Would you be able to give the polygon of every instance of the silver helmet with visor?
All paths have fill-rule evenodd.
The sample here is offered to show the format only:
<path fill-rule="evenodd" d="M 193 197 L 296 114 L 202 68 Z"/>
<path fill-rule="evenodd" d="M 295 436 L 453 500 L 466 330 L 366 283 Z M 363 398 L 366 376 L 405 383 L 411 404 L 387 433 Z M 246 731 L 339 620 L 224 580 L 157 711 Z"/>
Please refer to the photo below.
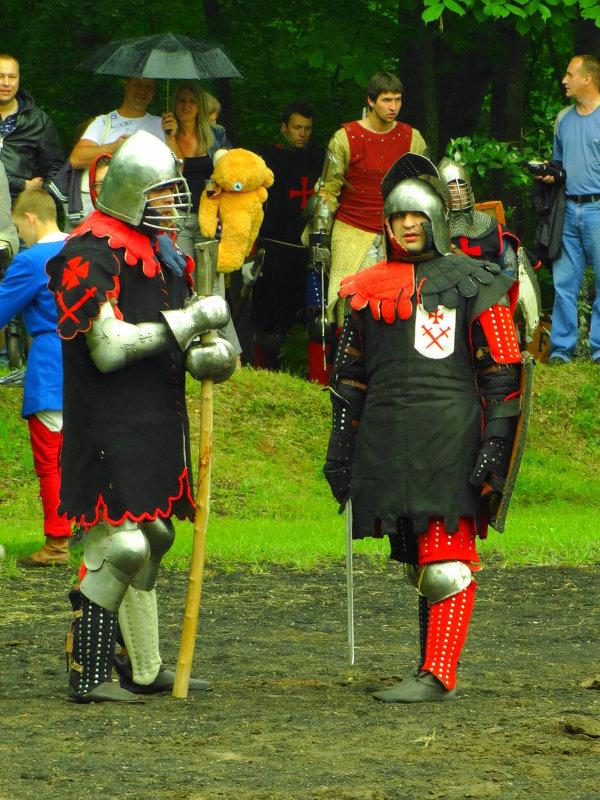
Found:
<path fill-rule="evenodd" d="M 445 157 L 438 163 L 438 170 L 440 178 L 449 188 L 451 199 L 451 210 L 454 212 L 465 212 L 475 208 L 475 199 L 469 174 L 465 167 L 452 159 Z"/>
<path fill-rule="evenodd" d="M 181 174 L 180 161 L 164 142 L 146 131 L 137 131 L 125 140 L 114 153 L 97 199 L 97 208 L 108 215 L 121 220 L 135 227 L 142 225 L 147 228 L 157 230 L 171 229 L 177 232 L 182 229 L 191 210 L 191 197 L 187 183 Z"/>
<path fill-rule="evenodd" d="M 391 259 L 393 250 L 390 240 L 390 218 L 395 214 L 417 212 L 424 214 L 431 222 L 433 245 L 439 254 L 446 255 L 451 252 L 448 218 L 449 200 L 445 186 L 439 179 L 435 165 L 426 157 L 415 154 L 407 154 L 397 160 L 387 173 L 382 182 L 384 230 L 387 256 Z"/>

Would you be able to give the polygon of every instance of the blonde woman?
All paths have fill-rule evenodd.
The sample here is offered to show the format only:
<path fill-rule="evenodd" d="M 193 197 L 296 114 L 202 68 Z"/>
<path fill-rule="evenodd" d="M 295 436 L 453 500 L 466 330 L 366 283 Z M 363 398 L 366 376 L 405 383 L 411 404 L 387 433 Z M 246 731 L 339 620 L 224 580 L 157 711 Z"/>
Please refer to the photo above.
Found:
<path fill-rule="evenodd" d="M 213 171 L 213 155 L 219 149 L 231 147 L 224 128 L 211 124 L 209 117 L 208 94 L 204 91 L 199 83 L 194 81 L 185 81 L 178 84 L 173 95 L 173 106 L 172 111 L 175 134 L 169 141 L 174 153 L 183 160 L 183 175 L 188 184 L 192 200 L 191 213 L 184 227 L 178 235 L 177 243 L 182 251 L 193 257 L 195 243 L 204 240 L 200 232 L 198 220 L 199 201 L 203 190 Z M 233 345 L 239 359 L 241 347 L 232 322 L 218 332 Z M 213 291 L 225 296 L 223 275 L 219 275 Z"/>

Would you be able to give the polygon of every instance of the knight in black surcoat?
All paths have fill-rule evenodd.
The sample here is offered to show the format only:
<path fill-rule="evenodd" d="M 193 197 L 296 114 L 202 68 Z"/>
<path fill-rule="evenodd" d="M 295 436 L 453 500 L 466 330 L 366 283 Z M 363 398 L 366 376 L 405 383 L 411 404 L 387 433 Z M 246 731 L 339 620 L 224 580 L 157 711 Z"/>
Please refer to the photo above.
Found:
<path fill-rule="evenodd" d="M 86 528 L 83 552 L 83 575 L 79 588 L 70 593 L 74 622 L 67 646 L 70 664 L 69 699 L 77 703 L 137 701 L 138 695 L 171 690 L 175 673 L 164 668 L 159 651 L 157 605 L 154 587 L 162 558 L 174 541 L 175 531 L 171 518 L 192 518 L 195 511 L 185 390 L 186 371 L 196 378 L 227 379 L 235 367 L 233 348 L 223 340 L 199 341 L 200 334 L 222 327 L 230 317 L 223 298 L 193 296 L 193 261 L 177 250 L 173 240 L 189 212 L 190 196 L 177 159 L 163 142 L 143 130 L 129 137 L 114 154 L 97 199 L 97 208 L 70 236 L 61 252 L 48 262 L 49 286 L 55 296 L 64 367 L 64 433 L 59 513 Z M 115 641 L 119 630 L 129 655 L 114 660 Z M 113 659 L 122 685 L 111 682 Z M 208 682 L 193 679 L 193 688 L 208 689 Z"/>
<path fill-rule="evenodd" d="M 352 502 L 354 538 L 388 535 L 392 558 L 405 563 L 407 576 L 418 588 L 421 635 L 421 661 L 416 676 L 375 694 L 380 701 L 404 703 L 452 699 L 456 691 L 456 667 L 473 607 L 478 566 L 476 539 L 486 537 L 489 495 L 501 492 L 508 468 L 520 406 L 520 352 L 511 315 L 518 283 L 495 264 L 451 252 L 447 208 L 434 165 L 423 157 L 431 176 L 392 180 L 400 158 L 382 182 L 384 197 L 384 231 L 387 259 L 341 281 L 340 296 L 348 299 L 351 311 L 344 324 L 331 376 L 333 419 L 325 472 L 335 498 L 341 503 Z"/>
<path fill-rule="evenodd" d="M 262 273 L 253 289 L 251 315 L 253 330 L 253 366 L 275 369 L 282 368 L 281 347 L 292 326 L 307 324 L 307 284 L 308 250 L 301 244 L 301 234 L 305 223 L 303 213 L 309 199 L 314 193 L 313 187 L 321 171 L 324 157 L 324 149 L 310 142 L 313 124 L 313 112 L 307 103 L 293 100 L 284 110 L 281 121 L 281 131 L 277 142 L 262 148 L 258 151 L 275 175 L 275 184 L 270 190 L 258 242 L 265 251 Z M 309 372 L 311 360 L 309 351 Z"/>

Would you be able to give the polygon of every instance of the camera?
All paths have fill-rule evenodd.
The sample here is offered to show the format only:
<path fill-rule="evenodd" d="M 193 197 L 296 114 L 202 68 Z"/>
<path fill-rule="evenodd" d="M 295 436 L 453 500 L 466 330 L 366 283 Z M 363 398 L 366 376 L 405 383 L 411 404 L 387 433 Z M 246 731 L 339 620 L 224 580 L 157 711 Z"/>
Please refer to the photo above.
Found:
<path fill-rule="evenodd" d="M 565 179 L 565 173 L 560 163 L 555 161 L 543 162 L 532 160 L 524 162 L 524 164 L 530 172 L 537 176 L 552 176 L 555 182 L 559 184 L 563 183 Z"/>
<path fill-rule="evenodd" d="M 549 169 L 549 164 L 545 162 L 536 161 L 532 160 L 533 161 L 527 161 L 526 165 L 530 172 L 531 172 L 535 175 L 546 176 L 544 175 L 552 174 Z"/>

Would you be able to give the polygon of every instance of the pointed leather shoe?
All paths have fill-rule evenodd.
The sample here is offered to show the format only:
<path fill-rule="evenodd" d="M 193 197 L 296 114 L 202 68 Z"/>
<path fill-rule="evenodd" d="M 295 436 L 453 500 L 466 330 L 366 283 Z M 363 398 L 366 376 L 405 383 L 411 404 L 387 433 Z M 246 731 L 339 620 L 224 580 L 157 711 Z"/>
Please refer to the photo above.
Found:
<path fill-rule="evenodd" d="M 88 692 L 82 695 L 78 695 L 70 690 L 69 695 L 69 700 L 76 703 L 85 704 L 104 702 L 115 702 L 128 703 L 143 702 L 143 698 L 136 694 L 124 689 L 117 684 L 110 682 L 103 682 L 92 689 Z"/>
<path fill-rule="evenodd" d="M 415 676 L 404 680 L 396 684 L 389 689 L 374 693 L 373 697 L 380 701 L 388 703 L 399 703 L 444 702 L 453 699 L 456 694 L 456 687 L 450 690 L 446 689 L 442 683 L 430 672 L 422 672 Z"/>
<path fill-rule="evenodd" d="M 129 692 L 135 693 L 139 695 L 172 692 L 175 679 L 175 672 L 168 669 L 163 665 L 159 668 L 159 672 L 153 682 L 147 685 L 138 684 L 133 681 L 131 662 L 127 655 L 121 654 L 114 657 L 114 662 L 115 669 L 119 677 L 121 687 Z M 210 682 L 205 680 L 190 678 L 189 681 L 188 690 L 193 691 L 206 691 L 212 688 Z"/>

